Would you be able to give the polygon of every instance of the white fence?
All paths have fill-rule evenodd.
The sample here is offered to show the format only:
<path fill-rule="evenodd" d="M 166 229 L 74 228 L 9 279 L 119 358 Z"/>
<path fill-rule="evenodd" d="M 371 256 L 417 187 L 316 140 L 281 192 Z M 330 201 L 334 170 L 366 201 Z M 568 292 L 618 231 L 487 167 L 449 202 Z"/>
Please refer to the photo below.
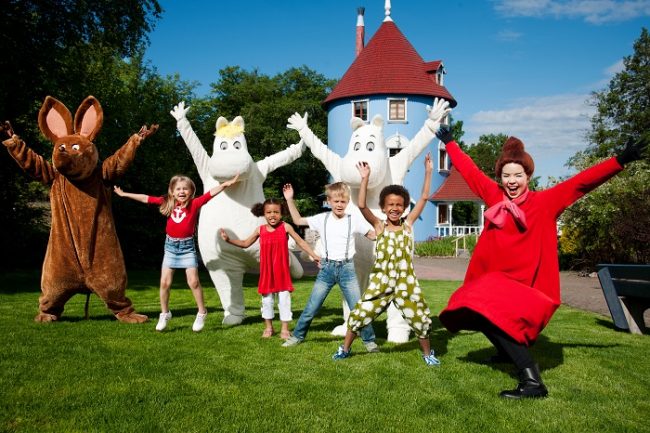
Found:
<path fill-rule="evenodd" d="M 439 237 L 460 236 L 470 234 L 480 234 L 482 227 L 478 226 L 457 226 L 441 225 L 437 225 L 436 228 Z"/>

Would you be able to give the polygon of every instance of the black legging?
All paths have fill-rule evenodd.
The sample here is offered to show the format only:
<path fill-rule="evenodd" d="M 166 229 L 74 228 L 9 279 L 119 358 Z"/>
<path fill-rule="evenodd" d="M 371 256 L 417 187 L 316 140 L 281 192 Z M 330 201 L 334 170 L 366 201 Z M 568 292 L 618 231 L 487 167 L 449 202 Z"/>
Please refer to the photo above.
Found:
<path fill-rule="evenodd" d="M 490 341 L 497 349 L 500 354 L 505 354 L 510 358 L 517 369 L 521 370 L 534 367 L 535 362 L 528 348 L 524 345 L 517 342 L 500 329 L 486 319 L 484 319 L 480 330 Z"/>

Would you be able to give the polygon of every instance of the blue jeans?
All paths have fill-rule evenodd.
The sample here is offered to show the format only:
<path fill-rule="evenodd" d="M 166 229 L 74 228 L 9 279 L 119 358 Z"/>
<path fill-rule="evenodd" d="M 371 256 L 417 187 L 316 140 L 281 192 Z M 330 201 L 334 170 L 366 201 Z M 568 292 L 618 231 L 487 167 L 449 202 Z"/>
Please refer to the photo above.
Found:
<path fill-rule="evenodd" d="M 353 260 L 343 261 L 331 261 L 323 259 L 321 262 L 321 269 L 317 275 L 315 283 L 306 305 L 293 331 L 293 336 L 301 341 L 305 339 L 308 330 L 314 317 L 320 310 L 327 296 L 336 283 L 340 286 L 343 296 L 352 311 L 360 297 L 360 290 L 355 271 Z M 360 335 L 364 343 L 374 341 L 375 337 L 374 330 L 370 324 L 360 330 Z"/>

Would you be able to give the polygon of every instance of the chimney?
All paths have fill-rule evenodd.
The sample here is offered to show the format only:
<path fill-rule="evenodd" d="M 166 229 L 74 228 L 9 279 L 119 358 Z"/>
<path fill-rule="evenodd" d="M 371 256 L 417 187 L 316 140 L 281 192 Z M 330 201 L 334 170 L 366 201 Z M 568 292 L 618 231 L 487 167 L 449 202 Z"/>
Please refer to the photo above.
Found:
<path fill-rule="evenodd" d="M 358 57 L 364 47 L 365 32 L 364 17 L 365 8 L 360 6 L 357 10 L 358 14 L 356 28 L 356 50 L 355 57 Z"/>

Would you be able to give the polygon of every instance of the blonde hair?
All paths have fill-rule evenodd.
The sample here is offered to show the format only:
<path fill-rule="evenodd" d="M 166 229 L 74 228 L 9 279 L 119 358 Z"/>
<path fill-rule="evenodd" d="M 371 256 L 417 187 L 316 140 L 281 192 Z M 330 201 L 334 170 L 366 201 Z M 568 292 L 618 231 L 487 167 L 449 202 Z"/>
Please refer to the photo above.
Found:
<path fill-rule="evenodd" d="M 191 196 L 187 203 L 188 205 L 194 197 L 196 192 L 196 188 L 194 182 L 189 177 L 181 175 L 176 175 L 171 178 L 169 183 L 167 195 L 162 203 L 159 208 L 161 214 L 167 217 L 169 217 L 174 209 L 175 205 L 175 200 L 173 194 L 174 189 L 177 183 L 181 182 L 185 182 L 189 185 L 191 192 Z"/>
<path fill-rule="evenodd" d="M 244 132 L 244 126 L 233 122 L 218 128 L 213 135 L 228 138 L 233 138 L 243 134 Z"/>
<path fill-rule="evenodd" d="M 346 183 L 342 182 L 335 182 L 325 186 L 325 191 L 327 198 L 331 198 L 335 195 L 340 195 L 349 200 L 351 195 L 350 188 Z"/>

